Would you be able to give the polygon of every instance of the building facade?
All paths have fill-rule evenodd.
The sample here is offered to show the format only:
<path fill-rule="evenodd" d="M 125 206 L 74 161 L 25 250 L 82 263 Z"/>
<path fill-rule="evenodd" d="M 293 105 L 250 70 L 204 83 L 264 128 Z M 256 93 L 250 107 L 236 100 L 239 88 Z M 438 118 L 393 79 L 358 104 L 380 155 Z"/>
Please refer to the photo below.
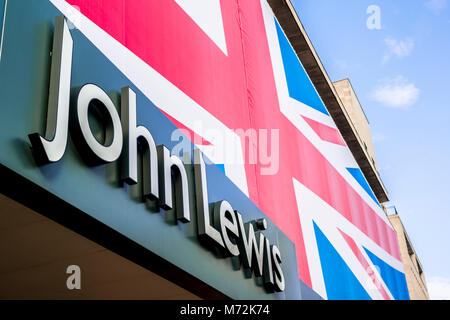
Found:
<path fill-rule="evenodd" d="M 290 1 L 286 0 L 210 0 L 203 2 L 184 0 L 159 1 L 107 0 L 1 0 L 3 11 L 0 59 L 0 89 L 2 116 L 0 120 L 0 149 L 2 204 L 2 253 L 0 286 L 1 298 L 37 298 L 159 298 L 163 298 L 304 299 L 410 299 L 396 233 L 381 206 L 389 198 L 377 170 L 373 151 L 358 123 L 351 120 L 352 110 L 345 107 L 334 84 L 330 81 Z M 47 279 L 38 287 L 33 278 Z"/>
<path fill-rule="evenodd" d="M 349 79 L 344 79 L 333 83 L 333 84 L 344 107 L 346 113 L 349 117 L 363 145 L 364 149 L 367 153 L 369 162 L 371 162 L 377 172 L 378 177 L 379 176 L 372 136 L 369 122 L 353 88 Z"/>
<path fill-rule="evenodd" d="M 408 289 L 411 300 L 428 300 L 429 296 L 424 272 L 422 266 L 409 237 L 404 227 L 399 215 L 394 208 L 394 213 L 387 215 L 397 233 L 398 240 L 405 272 Z"/>

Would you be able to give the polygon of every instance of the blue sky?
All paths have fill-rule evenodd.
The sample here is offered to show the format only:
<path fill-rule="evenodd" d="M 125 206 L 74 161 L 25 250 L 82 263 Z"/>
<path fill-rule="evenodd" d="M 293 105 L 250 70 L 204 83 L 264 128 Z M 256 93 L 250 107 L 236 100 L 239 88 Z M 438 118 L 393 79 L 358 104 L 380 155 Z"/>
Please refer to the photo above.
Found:
<path fill-rule="evenodd" d="M 390 205 L 396 206 L 424 268 L 431 296 L 437 298 L 450 297 L 450 188 L 450 0 L 370 0 L 291 0 L 332 82 L 349 77 L 370 122 L 380 173 L 390 195 Z M 372 5 L 380 7 L 381 29 L 368 29 L 367 24 L 368 17 L 367 8 Z"/>

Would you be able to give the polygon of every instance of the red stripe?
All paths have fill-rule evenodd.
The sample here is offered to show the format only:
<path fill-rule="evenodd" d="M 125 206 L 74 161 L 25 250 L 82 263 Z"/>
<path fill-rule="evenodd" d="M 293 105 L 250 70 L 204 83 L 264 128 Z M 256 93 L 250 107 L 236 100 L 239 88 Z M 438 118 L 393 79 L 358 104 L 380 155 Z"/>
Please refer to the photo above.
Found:
<path fill-rule="evenodd" d="M 321 139 L 322 140 L 332 143 L 344 146 L 346 146 L 346 144 L 338 130 L 332 127 L 323 124 L 319 122 L 309 118 L 302 116 L 302 117 L 315 132 Z"/>

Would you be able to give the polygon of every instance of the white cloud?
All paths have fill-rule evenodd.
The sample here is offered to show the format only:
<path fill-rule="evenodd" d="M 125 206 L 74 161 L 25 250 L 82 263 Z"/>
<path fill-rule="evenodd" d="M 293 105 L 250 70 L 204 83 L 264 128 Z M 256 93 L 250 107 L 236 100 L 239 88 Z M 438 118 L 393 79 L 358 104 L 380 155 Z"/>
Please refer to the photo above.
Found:
<path fill-rule="evenodd" d="M 435 300 L 450 300 L 450 278 L 438 277 L 433 277 L 426 281 L 430 299 Z"/>
<path fill-rule="evenodd" d="M 384 41 L 388 49 L 388 51 L 385 55 L 382 63 L 386 63 L 392 56 L 398 57 L 397 58 L 401 59 L 409 55 L 412 51 L 414 47 L 414 40 L 411 38 L 407 38 L 404 40 L 398 40 L 391 37 L 386 37 Z"/>
<path fill-rule="evenodd" d="M 425 2 L 424 6 L 429 10 L 435 14 L 437 15 L 441 13 L 447 6 L 447 0 L 430 0 L 426 2 Z"/>
<path fill-rule="evenodd" d="M 385 80 L 378 86 L 373 90 L 372 94 L 372 98 L 382 104 L 389 107 L 396 108 L 407 108 L 414 104 L 419 98 L 420 91 L 414 84 L 407 81 L 407 79 L 402 76 L 397 77 L 392 79 Z"/>

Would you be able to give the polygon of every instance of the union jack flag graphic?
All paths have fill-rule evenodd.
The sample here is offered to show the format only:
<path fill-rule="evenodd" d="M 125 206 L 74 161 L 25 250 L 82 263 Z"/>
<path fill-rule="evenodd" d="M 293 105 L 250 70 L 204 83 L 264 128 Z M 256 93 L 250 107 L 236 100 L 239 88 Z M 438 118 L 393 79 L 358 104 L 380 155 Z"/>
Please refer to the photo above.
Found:
<path fill-rule="evenodd" d="M 396 235 L 330 115 L 285 35 L 266 0 L 49 0 L 150 100 L 176 125 L 190 133 L 194 142 L 224 173 L 245 194 L 295 243 L 300 279 L 326 299 L 409 299 Z M 247 161 L 245 142 L 237 131 L 276 132 L 278 163 L 275 172 L 266 174 L 267 163 Z M 238 149 L 237 156 L 230 160 L 216 149 Z M 226 134 L 227 139 L 217 139 L 216 131 Z M 249 148 L 259 148 L 251 143 Z"/>

